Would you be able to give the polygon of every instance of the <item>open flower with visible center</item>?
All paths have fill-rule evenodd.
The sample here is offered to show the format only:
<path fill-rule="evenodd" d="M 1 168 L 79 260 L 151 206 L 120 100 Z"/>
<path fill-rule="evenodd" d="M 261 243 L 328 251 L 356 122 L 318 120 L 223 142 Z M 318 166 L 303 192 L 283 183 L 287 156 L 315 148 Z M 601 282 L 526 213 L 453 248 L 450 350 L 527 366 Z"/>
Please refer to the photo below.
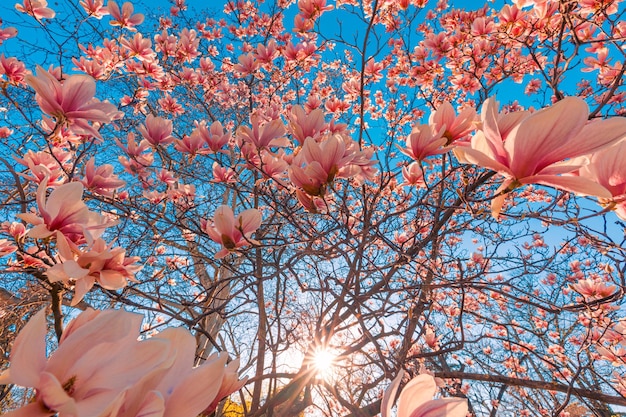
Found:
<path fill-rule="evenodd" d="M 50 355 L 46 356 L 46 317 L 44 309 L 32 317 L 16 338 L 10 358 L 10 368 L 0 375 L 0 384 L 14 384 L 35 389 L 34 398 L 26 405 L 3 415 L 10 417 L 69 417 L 96 416 L 119 417 L 195 417 L 213 404 L 243 386 L 236 373 L 237 360 L 225 367 L 227 354 L 213 354 L 199 367 L 193 367 L 196 343 L 190 332 L 182 328 L 169 328 L 147 340 L 138 340 L 142 319 L 141 315 L 119 310 L 98 311 L 87 309 L 70 322 L 64 331 L 57 349 Z"/>
<path fill-rule="evenodd" d="M 470 146 L 460 146 L 453 150 L 460 162 L 478 165 L 497 172 L 506 178 L 498 192 L 506 192 L 525 184 L 540 184 L 579 194 L 610 198 L 611 194 L 601 185 L 584 177 L 565 174 L 574 172 L 586 164 L 589 155 L 615 142 L 626 134 L 626 118 L 618 117 L 588 122 L 589 110 L 587 104 L 582 99 L 575 97 L 567 97 L 553 105 L 533 113 L 525 112 L 502 115 L 498 113 L 498 103 L 490 98 L 483 104 L 482 115 L 482 128 L 472 137 Z M 497 214 L 504 200 L 503 195 L 493 200 L 492 211 Z"/>
<path fill-rule="evenodd" d="M 248 209 L 242 212 L 235 218 L 233 211 L 229 206 L 223 205 L 216 209 L 213 218 L 213 226 L 206 223 L 203 229 L 213 241 L 221 244 L 224 247 L 216 253 L 215 258 L 219 259 L 227 255 L 231 252 L 250 243 L 255 243 L 250 237 L 260 225 L 262 220 L 259 211 L 255 209 Z"/>
<path fill-rule="evenodd" d="M 75 243 L 82 243 L 85 239 L 85 234 L 92 232 L 92 237 L 98 234 L 97 230 L 103 230 L 107 225 L 102 216 L 94 212 L 90 211 L 82 199 L 83 185 L 77 181 L 64 184 L 54 189 L 46 200 L 47 179 L 39 185 L 36 198 L 40 217 L 33 213 L 24 213 L 16 215 L 21 219 L 35 226 L 28 231 L 28 236 L 37 239 L 44 239 L 59 233 L 69 240 Z"/>
<path fill-rule="evenodd" d="M 56 118 L 57 123 L 67 124 L 75 134 L 89 135 L 101 138 L 98 130 L 89 122 L 108 123 L 122 115 L 113 104 L 100 101 L 94 97 L 96 89 L 95 81 L 89 76 L 80 74 L 67 76 L 63 84 L 47 71 L 38 66 L 36 70 L 36 75 L 29 75 L 25 77 L 27 83 L 35 90 L 37 102 L 44 113 Z"/>

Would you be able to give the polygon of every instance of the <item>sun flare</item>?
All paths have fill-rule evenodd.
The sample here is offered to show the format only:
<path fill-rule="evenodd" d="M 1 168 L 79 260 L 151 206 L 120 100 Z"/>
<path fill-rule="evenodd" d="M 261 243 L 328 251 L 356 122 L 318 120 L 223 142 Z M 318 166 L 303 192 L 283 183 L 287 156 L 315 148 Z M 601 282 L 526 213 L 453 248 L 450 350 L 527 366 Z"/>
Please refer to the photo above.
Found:
<path fill-rule="evenodd" d="M 319 377 L 324 378 L 330 377 L 333 373 L 337 356 L 337 355 L 327 349 L 317 349 L 313 357 L 313 364 L 317 371 Z"/>

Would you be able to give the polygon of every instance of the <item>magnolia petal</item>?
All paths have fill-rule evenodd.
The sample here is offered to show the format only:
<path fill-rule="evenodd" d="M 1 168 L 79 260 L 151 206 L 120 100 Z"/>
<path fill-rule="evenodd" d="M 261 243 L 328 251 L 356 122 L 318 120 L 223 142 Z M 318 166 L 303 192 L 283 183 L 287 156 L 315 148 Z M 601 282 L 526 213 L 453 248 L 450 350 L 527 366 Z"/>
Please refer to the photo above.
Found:
<path fill-rule="evenodd" d="M 160 392 L 156 391 L 150 391 L 146 396 L 139 409 L 135 415 L 135 417 L 162 417 L 165 411 L 165 401 L 163 397 Z"/>
<path fill-rule="evenodd" d="M 227 359 L 227 354 L 222 354 L 206 361 L 203 365 L 192 370 L 189 374 L 182 382 L 178 384 L 171 396 L 167 399 L 164 417 L 196 416 L 209 406 L 212 403 L 220 389 L 225 370 L 224 366 Z"/>
<path fill-rule="evenodd" d="M 53 375 L 47 372 L 42 372 L 40 378 L 40 382 L 37 388 L 39 399 L 50 409 L 58 412 L 65 417 L 79 417 L 75 400 L 67 394 L 62 384 L 68 384 L 73 383 L 68 380 L 62 383 Z"/>
<path fill-rule="evenodd" d="M 589 163 L 589 155 L 585 155 L 573 158 L 572 158 L 559 162 L 550 165 L 544 168 L 536 174 L 541 175 L 559 175 L 563 174 L 570 173 L 579 169 L 585 165 Z"/>
<path fill-rule="evenodd" d="M 82 183 L 78 182 L 71 182 L 62 185 L 55 189 L 49 196 L 46 205 L 45 210 L 50 217 L 54 218 L 61 214 L 65 217 L 81 210 L 87 210 L 87 208 L 82 200 L 83 191 L 84 189 Z"/>
<path fill-rule="evenodd" d="M 232 210 L 228 205 L 222 205 L 217 208 L 214 214 L 213 219 L 215 227 L 219 233 L 224 235 L 231 236 L 235 225 L 234 214 Z"/>
<path fill-rule="evenodd" d="M 49 230 L 45 224 L 39 224 L 34 227 L 28 230 L 28 231 L 27 235 L 35 239 L 44 239 L 49 237 L 54 234 L 54 232 Z"/>
<path fill-rule="evenodd" d="M 570 152 L 575 153 L 575 156 L 590 154 L 606 147 L 621 139 L 626 137 L 626 117 L 613 117 L 608 119 L 592 121 L 583 126 L 581 130 L 576 130 L 576 136 L 567 142 L 567 147 Z M 552 158 L 558 157 L 551 155 L 546 156 Z"/>
<path fill-rule="evenodd" d="M 398 389 L 402 379 L 404 375 L 404 370 L 400 370 L 396 377 L 387 388 L 384 393 L 381 404 L 381 417 L 391 417 L 391 410 Z"/>
<path fill-rule="evenodd" d="M 412 417 L 465 417 L 468 412 L 468 403 L 466 399 L 458 398 L 445 398 L 443 399 L 431 400 L 425 403 L 421 406 L 413 411 L 410 415 L 408 414 L 405 416 Z"/>
<path fill-rule="evenodd" d="M 420 374 L 407 383 L 407 384 L 403 389 L 399 397 L 397 411 L 398 417 L 403 417 L 410 416 L 413 411 L 425 403 L 432 400 L 432 397 L 437 393 L 437 387 L 434 379 L 431 375 L 425 374 Z"/>
<path fill-rule="evenodd" d="M 454 154 L 461 163 L 467 163 L 477 165 L 505 175 L 511 176 L 511 171 L 504 165 L 480 151 L 464 146 L 462 147 L 456 147 L 453 151 Z"/>
<path fill-rule="evenodd" d="M 321 144 L 322 155 L 320 159 L 317 159 L 320 163 L 323 169 L 328 173 L 332 172 L 333 167 L 337 166 L 339 162 L 343 157 L 345 153 L 345 142 L 339 135 L 332 135 Z"/>
<path fill-rule="evenodd" d="M 42 309 L 32 317 L 20 332 L 14 343 L 10 357 L 10 367 L 11 371 L 9 377 L 11 383 L 26 387 L 38 387 L 40 376 L 46 366 L 46 338 L 47 330 L 45 309 Z"/>
<path fill-rule="evenodd" d="M 120 289 L 125 287 L 127 283 L 127 279 L 122 272 L 113 270 L 101 270 L 98 281 L 101 287 L 110 290 L 115 290 Z"/>
<path fill-rule="evenodd" d="M 95 277 L 91 276 L 92 275 L 88 275 L 76 281 L 74 292 L 74 296 L 71 302 L 71 306 L 76 306 L 80 302 L 93 286 L 95 283 Z"/>
<path fill-rule="evenodd" d="M 54 374 L 61 374 L 67 367 L 68 361 L 75 362 L 75 352 L 88 352 L 95 344 L 112 342 L 118 345 L 123 345 L 136 343 L 136 339 L 140 331 L 143 316 L 122 310 L 109 310 L 99 311 L 87 310 L 69 323 L 65 330 L 58 348 L 48 361 L 47 370 Z"/>
<path fill-rule="evenodd" d="M 160 384 L 155 388 L 161 392 L 168 393 L 172 391 L 172 384 L 176 384 L 185 378 L 191 371 L 193 367 L 193 359 L 195 356 L 195 351 L 196 347 L 195 338 L 191 335 L 189 331 L 181 327 L 176 328 L 168 328 L 151 339 L 161 340 L 170 344 L 170 348 L 173 353 L 172 357 L 173 363 L 168 369 Z"/>
<path fill-rule="evenodd" d="M 549 165 L 562 160 L 590 152 L 578 149 L 571 140 L 583 127 L 587 121 L 588 113 L 588 107 L 584 100 L 577 97 L 567 97 L 553 105 L 531 114 L 512 130 L 504 144 L 510 158 L 510 168 L 516 178 L 522 178 L 534 174 Z"/>
<path fill-rule="evenodd" d="M 34 89 L 37 95 L 36 99 L 43 112 L 49 115 L 53 115 L 58 112 L 62 111 L 61 107 L 57 100 L 58 96 L 62 95 L 60 82 L 51 74 L 40 66 L 37 66 L 36 71 L 36 76 L 28 75 L 25 77 L 25 81 Z"/>
<path fill-rule="evenodd" d="M 252 208 L 253 209 L 248 209 L 242 212 L 238 215 L 238 224 L 244 236 L 253 233 L 261 225 L 262 219 L 260 212 L 256 209 Z"/>
<path fill-rule="evenodd" d="M 575 193 L 581 195 L 594 196 L 607 199 L 612 197 L 611 192 L 601 185 L 595 182 L 582 177 L 574 176 L 562 176 L 540 175 L 536 175 L 519 181 L 523 184 L 540 184 Z"/>
<path fill-rule="evenodd" d="M 214 256 L 214 259 L 221 259 L 228 255 L 230 252 L 228 249 L 224 248 L 221 249 L 221 250 L 217 252 Z"/>
<path fill-rule="evenodd" d="M 482 147 L 481 151 L 486 154 L 499 161 L 503 161 L 507 159 L 507 153 L 504 148 L 503 141 L 498 120 L 498 111 L 499 103 L 493 98 L 489 98 L 484 102 L 481 110 L 482 128 L 482 132 L 480 131 L 471 139 L 472 147 L 476 148 L 476 141 L 480 139 Z"/>
<path fill-rule="evenodd" d="M 62 108 L 67 112 L 75 110 L 81 107 L 94 98 L 96 90 L 95 81 L 89 76 L 81 74 L 76 74 L 67 78 L 62 88 L 63 93 L 62 100 Z"/>

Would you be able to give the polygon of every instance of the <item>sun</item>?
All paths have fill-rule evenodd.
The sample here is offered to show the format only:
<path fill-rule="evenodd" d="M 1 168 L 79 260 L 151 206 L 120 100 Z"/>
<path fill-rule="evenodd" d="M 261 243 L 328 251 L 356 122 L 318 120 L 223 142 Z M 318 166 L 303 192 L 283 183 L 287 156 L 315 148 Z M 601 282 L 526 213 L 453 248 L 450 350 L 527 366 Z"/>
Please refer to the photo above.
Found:
<path fill-rule="evenodd" d="M 321 378 L 326 379 L 332 376 L 334 372 L 335 364 L 336 366 L 337 355 L 328 349 L 322 348 L 318 348 L 315 352 L 313 356 L 313 365 L 317 371 L 317 375 Z"/>

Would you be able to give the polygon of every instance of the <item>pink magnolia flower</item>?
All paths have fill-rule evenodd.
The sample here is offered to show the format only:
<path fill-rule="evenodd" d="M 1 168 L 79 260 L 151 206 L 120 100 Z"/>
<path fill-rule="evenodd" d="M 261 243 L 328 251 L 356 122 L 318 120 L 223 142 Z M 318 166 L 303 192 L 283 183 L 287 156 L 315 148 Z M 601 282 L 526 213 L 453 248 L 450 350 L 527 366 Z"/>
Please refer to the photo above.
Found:
<path fill-rule="evenodd" d="M 323 12 L 332 10 L 333 6 L 326 6 L 326 0 L 298 0 L 298 7 L 300 11 L 300 15 L 306 19 L 311 19 L 316 17 L 322 14 Z"/>
<path fill-rule="evenodd" d="M 184 135 L 182 140 L 176 139 L 174 147 L 178 151 L 182 153 L 188 154 L 192 158 L 198 155 L 204 155 L 209 153 L 210 149 L 206 147 L 206 142 L 197 134 L 192 133 L 191 135 Z"/>
<path fill-rule="evenodd" d="M 448 101 L 444 101 L 431 115 L 429 119 L 429 124 L 433 126 L 435 131 L 439 131 L 443 128 L 443 135 L 447 140 L 447 145 L 466 136 L 476 128 L 478 116 L 475 110 L 470 107 L 463 109 L 459 115 L 457 116 L 452 106 Z"/>
<path fill-rule="evenodd" d="M 590 278 L 577 280 L 578 282 L 570 285 L 572 289 L 581 294 L 587 301 L 591 301 L 605 298 L 615 293 L 616 286 L 602 281 Z"/>
<path fill-rule="evenodd" d="M 260 115 L 253 114 L 255 115 L 250 116 L 252 127 L 242 126 L 237 130 L 237 138 L 242 141 L 253 145 L 258 149 L 273 147 L 284 147 L 289 145 L 289 141 L 283 136 L 285 133 L 285 128 L 282 121 L 279 119 L 274 119 L 261 125 Z"/>
<path fill-rule="evenodd" d="M 590 159 L 590 163 L 580 168 L 578 172 L 579 176 L 598 183 L 610 192 L 611 198 L 601 198 L 600 203 L 615 209 L 617 215 L 622 219 L 626 219 L 626 158 L 624 157 L 626 150 L 626 138 L 613 145 L 603 149 L 593 154 Z"/>
<path fill-rule="evenodd" d="M 164 362 L 162 367 L 148 373 L 135 384 L 126 390 L 124 399 L 115 415 L 117 417 L 157 416 L 168 417 L 196 417 L 212 402 L 219 401 L 232 392 L 223 393 L 221 390 L 226 372 L 231 372 L 230 368 L 224 366 L 227 359 L 227 354 L 213 354 L 201 365 L 194 368 L 196 344 L 195 338 L 185 328 L 169 328 L 148 340 L 166 344 L 166 349 L 170 352 L 171 358 Z"/>
<path fill-rule="evenodd" d="M 222 124 L 218 121 L 213 122 L 208 128 L 206 122 L 197 123 L 196 127 L 192 133 L 192 136 L 197 136 L 203 140 L 208 145 L 212 152 L 219 152 L 229 141 L 231 136 L 230 133 L 224 131 Z"/>
<path fill-rule="evenodd" d="M 61 153 L 55 152 L 57 148 L 53 148 L 53 154 L 43 151 L 35 152 L 30 150 L 25 154 L 23 158 L 14 158 L 16 162 L 27 167 L 29 172 L 22 173 L 21 175 L 26 178 L 39 184 L 46 180 L 49 187 L 56 187 L 66 182 L 65 165 L 66 160 Z"/>
<path fill-rule="evenodd" d="M 346 143 L 341 135 L 329 135 L 327 138 L 319 143 L 312 138 L 306 138 L 300 151 L 289 168 L 289 176 L 294 185 L 301 188 L 307 193 L 312 196 L 323 196 L 325 192 L 326 184 L 332 183 L 337 174 L 354 159 L 355 153 L 346 149 Z"/>
<path fill-rule="evenodd" d="M 5 139 L 12 135 L 14 132 L 14 130 L 9 128 L 5 126 L 0 126 L 0 139 Z"/>
<path fill-rule="evenodd" d="M 424 186 L 425 184 L 423 176 L 423 170 L 419 162 L 414 162 L 402 168 L 402 176 L 404 180 L 405 184 L 409 185 L 418 186 Z"/>
<path fill-rule="evenodd" d="M 301 106 L 294 106 L 291 110 L 288 127 L 290 132 L 299 144 L 302 145 L 307 137 L 317 139 L 322 131 L 327 127 L 327 125 L 324 119 L 324 113 L 320 108 L 312 111 L 307 114 Z"/>
<path fill-rule="evenodd" d="M 55 12 L 51 9 L 47 7 L 47 0 L 23 0 L 22 4 L 15 4 L 15 8 L 20 12 L 28 14 L 32 16 L 38 20 L 45 18 L 51 19 L 55 17 Z"/>
<path fill-rule="evenodd" d="M 94 17 L 100 19 L 105 15 L 109 14 L 107 7 L 104 6 L 104 0 L 80 0 L 80 4 L 86 12 L 88 16 Z"/>
<path fill-rule="evenodd" d="M 412 158 L 416 161 L 421 161 L 430 156 L 447 152 L 450 148 L 444 147 L 449 140 L 443 136 L 445 129 L 445 124 L 436 131 L 434 125 L 423 125 L 415 125 L 406 140 L 406 148 L 400 148 L 401 152 Z"/>
<path fill-rule="evenodd" d="M 213 181 L 219 183 L 236 183 L 237 179 L 236 172 L 230 168 L 226 167 L 222 167 L 217 161 L 212 164 Z"/>
<path fill-rule="evenodd" d="M 8 256 L 10 254 L 16 251 L 17 247 L 11 242 L 10 242 L 6 239 L 0 239 L 0 257 Z"/>
<path fill-rule="evenodd" d="M 168 357 L 172 353 L 167 344 L 158 340 L 137 342 L 142 316 L 130 313 L 111 310 L 100 312 L 88 310 L 83 313 L 68 326 L 59 343 L 59 347 L 50 357 L 46 359 L 46 318 L 44 309 L 30 319 L 16 339 L 10 357 L 11 367 L 0 376 L 1 384 L 10 383 L 36 389 L 35 397 L 29 404 L 5 415 L 9 417 L 32 417 L 60 415 L 82 416 L 87 415 L 107 415 L 124 400 L 124 391 L 143 376 L 167 365 Z"/>
<path fill-rule="evenodd" d="M 303 168 L 297 165 L 293 165 L 289 167 L 289 177 L 293 184 L 298 187 L 311 196 L 323 196 L 326 192 L 326 185 L 333 180 L 329 180 L 329 173 L 322 168 L 321 164 L 317 161 L 312 161 Z"/>
<path fill-rule="evenodd" d="M 131 31 L 136 31 L 135 26 L 141 24 L 144 19 L 144 15 L 140 13 L 133 15 L 134 8 L 131 2 L 124 2 L 121 11 L 118 5 L 114 0 L 109 0 L 107 6 L 107 10 L 113 19 L 109 22 L 113 26 L 120 26 L 121 28 L 125 28 Z"/>
<path fill-rule="evenodd" d="M 263 151 L 261 154 L 261 164 L 259 168 L 267 177 L 273 178 L 280 181 L 280 178 L 284 177 L 288 168 L 288 163 L 284 159 L 285 153 L 282 149 L 276 154 L 272 153 L 268 151 Z"/>
<path fill-rule="evenodd" d="M 24 81 L 27 75 L 27 71 L 25 67 L 24 63 L 13 57 L 6 58 L 4 54 L 0 54 L 0 75 L 5 75 L 9 83 L 16 85 L 24 84 Z"/>
<path fill-rule="evenodd" d="M 95 167 L 95 159 L 91 158 L 85 166 L 85 176 L 81 181 L 86 188 L 98 194 L 109 197 L 113 196 L 116 190 L 124 186 L 126 182 L 118 178 L 113 172 L 113 166 L 109 164 L 105 164 L 97 167 Z"/>
<path fill-rule="evenodd" d="M 100 238 L 90 243 L 86 250 L 76 248 L 72 249 L 70 244 L 61 235 L 57 241 L 57 247 L 62 261 L 47 270 L 46 274 L 51 282 L 57 282 L 61 281 L 67 283 L 71 280 L 75 281 L 74 296 L 72 300 L 72 306 L 79 303 L 96 282 L 104 289 L 115 290 L 123 288 L 131 281 L 136 281 L 134 275 L 143 267 L 135 263 L 141 258 L 137 257 L 126 257 L 126 250 L 120 247 L 113 247 Z"/>
<path fill-rule="evenodd" d="M 145 124 L 140 126 L 138 129 L 144 138 L 153 146 L 160 145 L 170 144 L 175 139 L 172 135 L 173 129 L 173 124 L 171 120 L 166 119 L 148 114 L 145 120 Z"/>
<path fill-rule="evenodd" d="M 396 417 L 465 417 L 468 412 L 468 405 L 466 399 L 458 398 L 450 398 L 432 399 L 437 391 L 435 380 L 432 376 L 425 374 L 420 374 L 407 383 L 401 392 L 398 401 L 397 412 Z M 383 397 L 381 405 L 381 417 L 391 417 L 391 410 L 395 396 L 397 390 L 404 374 L 403 370 L 398 375 L 387 389 Z"/>
<path fill-rule="evenodd" d="M 212 240 L 224 246 L 215 256 L 216 259 L 220 259 L 233 251 L 250 243 L 256 243 L 251 238 L 251 236 L 261 224 L 262 219 L 258 210 L 254 209 L 248 209 L 239 214 L 236 219 L 232 210 L 229 206 L 223 205 L 216 209 L 213 218 L 213 226 L 206 224 L 203 228 Z"/>
<path fill-rule="evenodd" d="M 582 167 L 589 160 L 585 156 L 615 142 L 626 134 L 626 118 L 620 117 L 597 121 L 588 122 L 588 106 L 582 99 L 575 97 L 568 97 L 551 106 L 531 114 L 524 112 L 516 117 L 515 113 L 503 117 L 498 114 L 498 103 L 490 98 L 484 103 L 482 113 L 482 128 L 472 137 L 470 146 L 457 147 L 454 152 L 460 162 L 478 165 L 495 171 L 507 178 L 497 192 L 510 190 L 524 184 L 541 184 L 580 194 L 610 198 L 610 193 L 602 186 L 595 182 L 579 176 L 562 176 Z M 495 212 L 499 211 L 498 205 L 502 205 L 504 196 L 494 200 Z"/>
<path fill-rule="evenodd" d="M 27 75 L 25 80 L 36 91 L 36 99 L 42 111 L 47 114 L 56 118 L 58 123 L 67 123 L 75 133 L 80 134 L 91 135 L 100 138 L 98 131 L 88 122 L 108 123 L 121 115 L 113 104 L 102 102 L 94 98 L 96 88 L 95 81 L 87 75 L 71 75 L 62 83 L 51 74 L 38 66 L 36 70 L 37 76 Z"/>
<path fill-rule="evenodd" d="M 28 231 L 28 236 L 37 239 L 43 239 L 59 233 L 72 242 L 77 243 L 84 241 L 87 231 L 105 227 L 102 217 L 96 213 L 89 210 L 82 199 L 83 185 L 77 181 L 64 184 L 53 190 L 46 200 L 47 181 L 43 181 L 38 188 L 36 200 L 41 217 L 31 213 L 24 213 L 16 215 L 21 219 L 35 226 Z"/>
<path fill-rule="evenodd" d="M 298 200 L 305 210 L 312 213 L 323 213 L 327 211 L 328 207 L 328 202 L 323 198 L 311 195 L 297 188 L 296 192 L 296 196 Z"/>
<path fill-rule="evenodd" d="M 6 40 L 16 36 L 17 34 L 17 30 L 13 27 L 8 27 L 4 28 L 0 28 L 0 46 Z M 0 25 L 2 22 L 0 18 L 0 20 Z"/>
<path fill-rule="evenodd" d="M 58 350 L 46 358 L 46 321 L 45 309 L 34 315 L 18 336 L 11 351 L 11 367 L 0 376 L 0 384 L 10 383 L 35 389 L 35 398 L 27 405 L 4 415 L 11 417 L 49 417 L 54 415 L 69 416 L 107 416 L 126 417 L 149 416 L 176 417 L 194 417 L 242 385 L 236 374 L 237 360 L 226 367 L 227 354 L 212 355 L 200 366 L 193 368 L 196 346 L 194 337 L 184 328 L 169 328 L 147 340 L 137 340 L 143 316 L 119 310 L 96 311 L 88 309 L 69 323 L 60 339 Z"/>

